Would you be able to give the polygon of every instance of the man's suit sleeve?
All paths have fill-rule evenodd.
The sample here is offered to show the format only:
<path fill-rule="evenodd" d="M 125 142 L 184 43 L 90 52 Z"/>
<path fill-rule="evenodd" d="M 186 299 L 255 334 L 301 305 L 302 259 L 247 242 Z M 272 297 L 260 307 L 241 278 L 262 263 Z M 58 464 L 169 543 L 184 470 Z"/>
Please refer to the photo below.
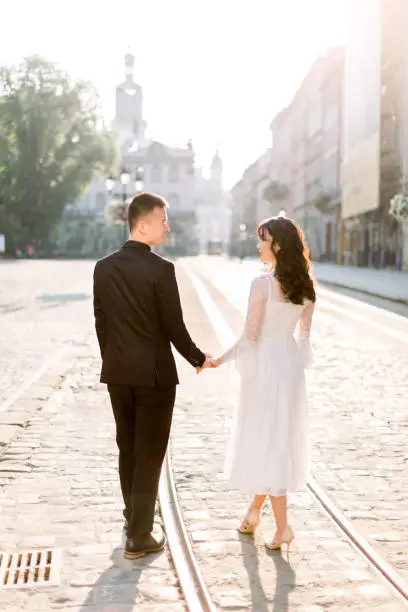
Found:
<path fill-rule="evenodd" d="M 199 350 L 192 340 L 187 330 L 184 322 L 178 287 L 176 278 L 174 265 L 169 262 L 164 268 L 157 285 L 157 292 L 159 304 L 160 315 L 163 327 L 170 341 L 181 355 L 194 367 L 201 367 L 206 359 L 205 354 Z"/>
<path fill-rule="evenodd" d="M 97 278 L 98 274 L 97 268 L 99 267 L 97 263 L 94 270 L 93 283 L 93 303 L 95 323 L 95 328 L 100 349 L 101 354 L 102 358 L 104 350 L 106 337 L 106 319 L 102 307 L 98 291 L 98 282 Z"/>

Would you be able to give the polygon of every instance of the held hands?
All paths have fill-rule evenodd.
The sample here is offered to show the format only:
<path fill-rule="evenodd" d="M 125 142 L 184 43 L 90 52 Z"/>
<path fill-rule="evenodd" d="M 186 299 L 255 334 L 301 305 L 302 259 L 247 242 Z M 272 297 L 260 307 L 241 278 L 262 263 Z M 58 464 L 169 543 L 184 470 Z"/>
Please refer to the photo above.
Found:
<path fill-rule="evenodd" d="M 209 361 L 210 364 L 209 367 L 214 368 L 216 368 L 223 364 L 222 363 L 221 359 L 217 358 L 213 358 L 209 359 Z"/>
<path fill-rule="evenodd" d="M 216 368 L 220 366 L 221 365 L 221 361 L 222 360 L 213 358 L 213 356 L 209 354 L 206 354 L 206 359 L 204 363 L 201 367 L 196 368 L 196 370 L 197 374 L 208 368 Z"/>

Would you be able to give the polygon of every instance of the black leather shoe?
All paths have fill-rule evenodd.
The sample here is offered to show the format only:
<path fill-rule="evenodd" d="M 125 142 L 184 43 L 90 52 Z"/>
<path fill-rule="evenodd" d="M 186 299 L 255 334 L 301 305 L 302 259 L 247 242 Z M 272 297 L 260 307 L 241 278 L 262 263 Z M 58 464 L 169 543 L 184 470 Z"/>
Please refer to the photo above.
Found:
<path fill-rule="evenodd" d="M 154 537 L 151 533 L 147 537 L 140 539 L 127 538 L 125 546 L 124 557 L 127 559 L 134 560 L 149 554 L 158 552 L 164 549 L 166 542 L 164 534 L 159 538 Z"/>

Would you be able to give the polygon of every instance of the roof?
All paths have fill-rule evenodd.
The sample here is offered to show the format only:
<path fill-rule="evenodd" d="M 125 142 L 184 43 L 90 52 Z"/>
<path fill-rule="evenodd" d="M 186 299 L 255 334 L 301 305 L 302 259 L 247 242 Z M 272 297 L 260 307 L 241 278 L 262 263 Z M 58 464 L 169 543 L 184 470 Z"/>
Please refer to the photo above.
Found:
<path fill-rule="evenodd" d="M 194 159 L 194 152 L 190 149 L 186 147 L 185 148 L 168 146 L 158 141 L 153 141 L 146 146 L 142 147 L 134 146 L 138 144 L 134 141 L 124 154 L 125 155 L 134 157 L 156 159 L 158 160 L 169 157 L 176 157 L 190 159 Z"/>

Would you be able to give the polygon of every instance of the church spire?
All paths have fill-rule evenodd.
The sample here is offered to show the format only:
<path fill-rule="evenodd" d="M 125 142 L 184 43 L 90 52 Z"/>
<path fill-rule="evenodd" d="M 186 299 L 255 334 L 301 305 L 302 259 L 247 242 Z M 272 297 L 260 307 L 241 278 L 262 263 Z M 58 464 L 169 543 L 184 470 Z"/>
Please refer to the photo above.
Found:
<path fill-rule="evenodd" d="M 134 68 L 135 56 L 128 49 L 128 51 L 125 56 L 125 70 L 126 82 L 130 83 L 133 82 L 134 78 Z"/>
<path fill-rule="evenodd" d="M 211 168 L 212 172 L 218 173 L 222 173 L 222 163 L 219 151 L 219 146 L 217 145 L 215 153 L 212 159 Z"/>
<path fill-rule="evenodd" d="M 212 160 L 211 167 L 211 178 L 213 182 L 219 184 L 217 185 L 222 185 L 223 173 L 223 167 L 222 162 L 219 151 L 219 146 L 217 145 L 215 153 Z"/>

